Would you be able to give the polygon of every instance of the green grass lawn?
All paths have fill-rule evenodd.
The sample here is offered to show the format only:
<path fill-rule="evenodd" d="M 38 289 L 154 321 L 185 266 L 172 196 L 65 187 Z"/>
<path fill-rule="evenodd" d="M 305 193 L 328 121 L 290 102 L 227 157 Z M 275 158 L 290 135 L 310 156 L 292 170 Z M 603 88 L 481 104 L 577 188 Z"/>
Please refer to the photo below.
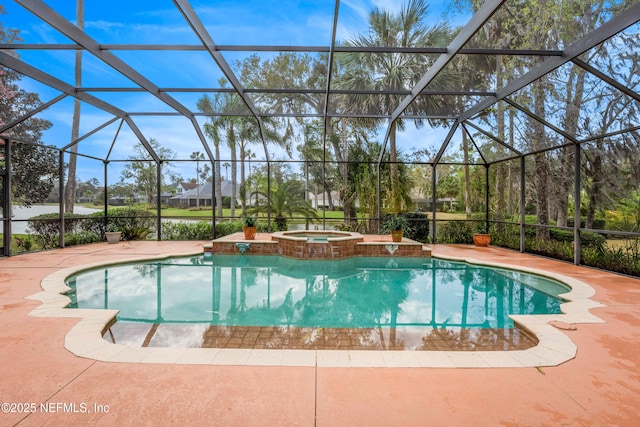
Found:
<path fill-rule="evenodd" d="M 164 208 L 160 211 L 163 218 L 210 218 L 212 215 L 211 207 L 205 207 L 198 209 Z M 344 221 L 344 212 L 340 211 L 324 211 L 318 210 L 320 221 L 324 218 L 334 221 Z M 467 218 L 464 213 L 453 213 L 437 212 L 437 219 L 442 221 L 451 220 L 463 220 Z M 224 208 L 222 218 L 230 218 L 231 212 L 229 208 Z M 100 209 L 100 207 L 90 203 L 78 204 L 89 208 Z M 238 206 L 235 211 L 235 217 L 240 218 L 242 210 Z M 294 217 L 294 221 L 300 221 L 304 219 Z M 155 213 L 155 206 L 148 211 Z M 427 212 L 427 213 L 431 219 L 431 212 Z M 261 215 L 261 218 L 266 217 L 266 215 Z M 216 211 L 216 217 L 218 217 L 217 209 Z M 113 208 L 118 206 L 109 206 Z M 362 216 L 358 214 L 359 219 Z"/>
<path fill-rule="evenodd" d="M 194 209 L 168 208 L 163 208 L 161 211 L 161 216 L 169 218 L 173 217 L 186 218 L 210 218 L 212 214 L 211 206 L 206 208 Z M 325 218 L 335 220 L 343 220 L 345 214 L 341 211 L 327 211 L 323 214 Z M 222 218 L 229 218 L 231 215 L 231 210 L 228 208 L 224 208 Z M 88 203 L 84 204 L 78 204 L 80 205 L 89 208 L 99 209 L 101 207 Z M 235 211 L 235 215 L 238 219 L 242 214 L 241 208 L 237 207 Z M 322 210 L 317 212 L 321 219 L 323 216 Z M 155 208 L 153 208 L 148 210 L 155 213 Z M 216 217 L 218 217 L 217 209 L 216 211 Z M 109 206 L 115 208 L 118 206 Z"/>
<path fill-rule="evenodd" d="M 161 210 L 161 217 L 206 217 L 210 218 L 212 216 L 212 212 L 211 208 L 206 209 L 196 210 L 173 208 L 166 208 Z M 223 212 L 225 216 L 230 216 L 230 209 L 224 209 Z M 239 214 L 240 210 L 236 212 Z"/>

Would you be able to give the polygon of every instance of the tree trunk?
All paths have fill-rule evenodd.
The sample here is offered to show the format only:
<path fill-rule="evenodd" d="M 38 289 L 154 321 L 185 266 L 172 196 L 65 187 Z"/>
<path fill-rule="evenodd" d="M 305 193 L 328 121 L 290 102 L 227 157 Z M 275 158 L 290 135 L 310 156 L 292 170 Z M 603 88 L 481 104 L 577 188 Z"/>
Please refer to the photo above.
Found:
<path fill-rule="evenodd" d="M 571 71 L 571 76 L 567 84 L 567 94 L 566 111 L 564 123 L 564 131 L 571 135 L 576 135 L 578 126 L 580 107 L 583 101 L 585 70 L 575 65 L 574 65 Z M 562 149 L 560 178 L 559 181 L 560 187 L 558 193 L 557 209 L 558 213 L 557 225 L 562 226 L 567 226 L 568 218 L 568 203 L 571 187 L 574 179 L 575 147 L 566 147 Z M 575 76 L 575 92 L 573 92 L 572 84 Z"/>
<path fill-rule="evenodd" d="M 222 179 L 221 174 L 220 158 L 219 141 L 215 146 L 215 159 L 216 159 L 214 167 L 214 177 L 215 183 L 214 188 L 216 201 L 217 213 L 218 217 L 222 217 L 223 215 L 222 197 L 221 190 L 221 183 Z"/>
<path fill-rule="evenodd" d="M 534 155 L 535 161 L 535 169 L 536 173 L 535 178 L 536 196 L 536 214 L 538 224 L 547 225 L 549 221 L 548 196 L 548 165 L 546 157 L 544 153 L 539 153 Z M 544 85 L 545 77 L 541 77 L 537 82 L 533 83 L 534 101 L 534 107 L 536 115 L 540 117 L 545 117 L 545 102 Z M 534 147 L 542 147 L 545 136 L 544 128 L 543 124 L 534 119 L 532 125 L 533 129 Z M 539 240 L 549 240 L 550 236 L 549 228 L 544 227 L 537 227 L 536 238 Z"/>
<path fill-rule="evenodd" d="M 469 155 L 469 147 L 467 135 L 466 131 L 463 128 L 462 135 L 463 152 L 464 160 L 464 178 L 465 184 L 464 188 L 465 196 L 465 210 L 467 219 L 471 219 L 472 214 L 471 201 L 471 180 L 470 176 Z"/>
<path fill-rule="evenodd" d="M 548 188 L 549 166 L 544 152 L 534 155 L 535 165 L 536 208 L 537 223 L 541 225 L 548 225 L 549 219 L 548 196 Z M 547 77 L 543 76 L 531 84 L 534 106 L 534 113 L 539 117 L 544 119 L 546 111 L 545 106 L 547 83 Z M 537 149 L 541 149 L 547 146 L 544 142 L 546 138 L 544 125 L 537 120 L 531 119 L 532 122 L 533 140 L 532 148 Z M 541 29 L 536 31 L 533 38 L 533 43 L 538 46 L 545 46 L 548 37 Z M 550 240 L 550 232 L 548 228 L 544 227 L 536 227 L 536 238 L 539 240 Z M 546 7 L 546 0 L 542 0 L 538 5 L 542 15 Z M 534 66 L 543 61 L 543 58 L 535 58 L 533 62 Z"/>
<path fill-rule="evenodd" d="M 512 161 L 509 161 L 508 168 L 508 181 L 509 185 L 508 192 L 507 208 L 507 212 L 509 216 L 513 215 L 516 211 L 516 200 L 518 199 L 519 191 L 519 187 L 516 183 L 514 167 Z M 509 109 L 509 129 L 514 130 L 514 113 L 513 109 Z M 514 145 L 514 132 L 510 130 L 508 143 L 512 148 Z M 524 185 L 524 183 L 520 183 L 520 185 Z M 519 177 L 517 181 L 518 182 L 520 181 Z"/>
<path fill-rule="evenodd" d="M 77 181 L 76 177 L 77 161 L 78 144 L 74 144 L 70 148 L 67 182 L 65 188 L 64 200 L 66 213 L 73 213 L 75 202 L 75 196 Z M 80 115 L 81 105 L 80 100 L 76 98 L 74 101 L 74 107 L 72 123 L 71 141 L 77 140 L 79 134 Z M 81 87 L 82 75 L 82 50 L 78 49 L 75 54 L 75 84 L 76 88 Z M 77 27 L 82 30 L 84 27 L 84 0 L 77 0 L 76 9 L 76 13 Z"/>
<path fill-rule="evenodd" d="M 602 146 L 602 140 L 597 140 L 595 150 L 592 150 L 593 158 L 591 162 L 591 176 L 593 177 L 590 190 L 588 194 L 588 202 L 587 215 L 585 223 L 585 228 L 593 228 L 593 222 L 595 218 L 595 214 L 599 200 L 601 199 L 602 185 L 600 181 L 603 171 L 603 158 L 601 154 Z"/>
<path fill-rule="evenodd" d="M 341 202 L 343 209 L 343 216 L 345 224 L 349 224 L 351 221 L 351 216 L 349 215 L 351 202 L 348 193 L 349 184 L 348 179 L 348 166 L 346 162 L 348 158 L 347 130 L 347 126 L 345 120 L 341 119 L 341 132 L 340 143 L 334 145 L 334 152 L 339 150 L 340 155 L 335 157 L 343 162 L 339 164 L 339 169 L 342 180 Z M 341 147 L 345 147 L 345 151 L 342 153 Z M 326 177 L 323 180 L 326 186 Z"/>
<path fill-rule="evenodd" d="M 399 212 L 401 208 L 399 190 L 399 174 L 397 162 L 396 132 L 396 122 L 394 121 L 391 125 L 389 140 L 390 169 L 391 185 L 391 197 L 390 204 L 392 212 Z"/>
<path fill-rule="evenodd" d="M 329 211 L 334 211 L 334 204 L 331 195 L 331 189 L 326 180 L 323 183 L 324 187 L 323 191 L 327 194 L 327 198 L 324 202 L 328 203 L 328 207 Z"/>
<path fill-rule="evenodd" d="M 504 162 L 500 162 L 496 166 L 495 182 L 496 188 L 496 206 L 494 219 L 499 222 L 505 220 L 506 202 L 505 193 L 507 174 L 506 168 Z M 497 105 L 497 135 L 499 140 L 504 141 L 505 137 L 505 125 L 504 114 L 505 116 L 504 104 L 499 102 Z M 504 232 L 504 224 L 499 223 L 495 225 L 500 232 Z M 505 149 L 501 148 L 498 150 L 502 151 Z"/>
<path fill-rule="evenodd" d="M 237 176 L 237 157 L 236 150 L 235 131 L 234 126 L 232 121 L 228 130 L 228 144 L 230 149 L 231 155 L 231 189 L 230 212 L 230 217 L 235 217 L 236 198 L 237 188 L 236 178 Z"/>
<path fill-rule="evenodd" d="M 241 138 L 239 146 L 240 148 L 240 160 L 241 158 L 240 167 L 240 187 L 241 195 L 240 199 L 241 203 L 241 209 L 242 215 L 246 215 L 246 193 L 245 170 L 245 161 L 246 153 L 244 140 Z"/>
<path fill-rule="evenodd" d="M 548 171 L 548 165 L 544 153 L 539 153 L 534 156 L 535 160 L 536 173 L 535 178 L 536 194 L 537 198 L 536 209 L 537 223 L 543 225 L 547 225 L 549 222 L 548 201 L 547 197 L 548 191 L 547 185 Z M 537 227 L 536 238 L 539 240 L 549 240 L 550 236 L 549 228 L 544 227 Z"/>

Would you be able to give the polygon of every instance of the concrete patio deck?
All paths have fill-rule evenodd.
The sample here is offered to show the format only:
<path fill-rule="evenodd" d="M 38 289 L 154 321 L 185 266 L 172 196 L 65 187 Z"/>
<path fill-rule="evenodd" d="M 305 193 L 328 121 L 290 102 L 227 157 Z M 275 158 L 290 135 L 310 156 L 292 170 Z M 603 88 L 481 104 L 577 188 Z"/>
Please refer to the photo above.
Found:
<path fill-rule="evenodd" d="M 550 425 L 640 426 L 637 404 L 640 393 L 640 280 L 496 248 L 479 248 L 461 245 L 432 245 L 434 256 L 470 257 L 480 261 L 540 268 L 585 281 L 597 291 L 591 299 L 605 305 L 590 312 L 607 323 L 577 325 L 577 330 L 564 332 L 578 347 L 576 358 L 556 367 L 534 368 L 355 368 L 206 365 L 153 364 L 105 362 L 78 357 L 64 348 L 65 335 L 80 320 L 76 318 L 56 318 L 28 316 L 41 302 L 24 299 L 41 291 L 40 281 L 52 273 L 73 266 L 168 253 L 179 254 L 201 252 L 202 242 L 133 242 L 114 245 L 94 244 L 0 259 L 0 396 L 3 404 L 0 425 L 277 425 L 328 426 L 351 425 Z"/>

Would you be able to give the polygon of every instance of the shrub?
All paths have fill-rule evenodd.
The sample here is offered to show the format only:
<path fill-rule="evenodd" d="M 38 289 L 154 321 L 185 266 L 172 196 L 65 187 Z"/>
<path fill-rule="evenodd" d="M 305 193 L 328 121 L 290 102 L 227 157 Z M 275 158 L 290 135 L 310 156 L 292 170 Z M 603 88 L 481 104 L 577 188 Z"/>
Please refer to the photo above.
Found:
<path fill-rule="evenodd" d="M 355 232 L 363 234 L 369 234 L 370 232 L 368 222 L 363 220 L 364 221 L 357 222 L 353 221 L 348 224 L 343 222 L 335 225 L 335 229 L 339 231 L 351 232 Z"/>
<path fill-rule="evenodd" d="M 216 223 L 215 228 L 216 233 L 216 237 L 220 237 L 232 234 L 238 232 L 242 232 L 242 222 L 238 220 L 232 221 L 223 221 Z"/>
<path fill-rule="evenodd" d="M 590 232 L 583 232 L 580 234 L 581 246 L 592 248 L 598 251 L 603 251 L 606 246 L 606 238 L 602 235 L 598 233 Z"/>
<path fill-rule="evenodd" d="M 232 221 L 224 221 L 216 223 L 216 238 L 222 237 L 231 234 L 242 231 L 243 221 L 239 220 L 234 220 Z M 259 221 L 257 224 L 257 232 L 268 232 L 268 224 L 264 221 Z M 276 230 L 274 222 L 272 223 L 271 230 Z"/>
<path fill-rule="evenodd" d="M 574 250 L 572 242 L 565 242 L 553 240 L 540 240 L 527 238 L 525 242 L 525 248 L 527 252 L 533 253 L 563 260 L 572 261 L 574 257 Z"/>
<path fill-rule="evenodd" d="M 592 228 L 594 229 L 601 230 L 605 230 L 606 228 L 606 221 L 607 220 L 603 219 L 594 218 Z M 569 227 L 573 227 L 574 225 L 574 219 L 572 218 L 568 218 L 567 221 L 567 226 Z M 582 217 L 580 221 L 580 227 L 583 228 L 585 227 L 586 219 L 585 217 Z"/>
<path fill-rule="evenodd" d="M 561 242 L 572 242 L 574 237 L 573 231 L 566 230 L 560 229 L 551 229 L 549 230 L 551 239 Z"/>
<path fill-rule="evenodd" d="M 257 224 L 258 233 L 259 232 L 267 232 L 269 228 L 268 229 L 268 224 L 265 222 L 261 222 Z M 274 223 L 271 223 L 271 230 L 275 229 L 274 228 Z"/>
<path fill-rule="evenodd" d="M 69 233 L 65 234 L 65 245 L 70 246 L 94 243 L 103 241 L 102 237 L 99 234 L 87 231 L 81 230 L 81 231 Z"/>
<path fill-rule="evenodd" d="M 156 219 L 154 215 L 146 210 L 128 207 L 121 208 L 112 208 L 108 209 L 107 214 L 108 219 L 105 219 L 105 214 L 102 212 L 97 212 L 89 215 L 85 225 L 82 227 L 87 231 L 100 235 L 103 240 L 105 231 L 122 231 L 124 240 L 132 240 L 143 239 L 150 233 L 155 230 Z"/>
<path fill-rule="evenodd" d="M 131 226 L 129 227 L 125 227 L 121 230 L 122 232 L 122 240 L 126 241 L 135 240 L 140 240 L 144 239 L 151 233 L 151 229 L 149 227 L 137 226 Z"/>
<path fill-rule="evenodd" d="M 587 247 L 582 250 L 582 261 L 585 265 L 634 276 L 640 276 L 640 260 L 637 255 L 637 252 L 629 251 L 629 248 L 621 248 L 611 249 L 606 247 L 601 251 L 594 248 Z"/>
<path fill-rule="evenodd" d="M 385 233 L 389 233 L 390 231 L 400 229 L 404 231 L 404 236 L 410 239 L 422 242 L 427 242 L 429 239 L 429 222 L 427 214 L 416 212 L 411 213 L 389 214 L 382 218 L 382 223 L 381 232 Z M 341 231 L 356 231 L 361 232 L 359 229 L 344 229 Z M 344 223 L 342 227 L 346 227 Z"/>
<path fill-rule="evenodd" d="M 510 233 L 506 232 L 497 232 L 492 234 L 492 244 L 498 246 L 519 250 L 520 246 L 520 239 L 519 234 Z"/>
<path fill-rule="evenodd" d="M 491 227 L 490 232 L 492 236 L 492 244 L 513 249 L 519 250 L 520 246 L 520 226 L 512 224 L 493 224 Z"/>
<path fill-rule="evenodd" d="M 423 213 L 413 212 L 415 213 L 404 213 L 402 214 L 407 220 L 408 227 L 405 234 L 408 238 L 424 243 L 428 242 L 430 233 L 429 228 L 430 228 L 428 215 Z"/>
<path fill-rule="evenodd" d="M 165 240 L 208 240 L 212 238 L 212 222 L 204 220 L 195 222 L 163 222 L 162 238 Z M 232 221 L 222 221 L 217 223 L 215 227 L 216 233 L 216 238 L 222 237 L 231 234 L 242 231 L 243 220 L 234 220 Z M 261 221 L 257 223 L 257 228 L 259 232 L 265 232 L 268 230 L 267 223 Z"/>
<path fill-rule="evenodd" d="M 468 244 L 473 243 L 473 236 L 474 232 L 472 224 L 462 221 L 449 221 L 443 224 L 438 224 L 437 229 L 438 241 L 444 243 L 463 243 Z"/>
<path fill-rule="evenodd" d="M 30 251 L 33 247 L 34 246 L 34 242 L 33 237 L 29 234 L 28 234 L 23 237 L 17 237 L 15 238 L 17 247 L 19 252 L 26 252 Z"/>
<path fill-rule="evenodd" d="M 606 244 L 606 238 L 600 234 L 592 232 L 580 232 L 580 241 L 582 246 L 589 247 L 593 248 L 597 250 L 602 250 Z M 557 229 L 550 229 L 550 233 L 551 239 L 560 242 L 574 242 L 574 235 L 573 231 Z"/>
<path fill-rule="evenodd" d="M 171 222 L 167 221 L 162 223 L 162 238 L 165 240 L 207 240 L 212 238 L 212 225 L 211 221 L 204 221 L 191 222 Z"/>
<path fill-rule="evenodd" d="M 52 213 L 50 214 L 44 214 L 35 216 L 29 219 L 28 226 L 33 232 L 35 242 L 43 249 L 47 249 L 59 247 L 60 225 L 59 213 Z M 65 232 L 72 233 L 78 231 L 82 220 L 87 217 L 79 214 L 65 214 Z"/>

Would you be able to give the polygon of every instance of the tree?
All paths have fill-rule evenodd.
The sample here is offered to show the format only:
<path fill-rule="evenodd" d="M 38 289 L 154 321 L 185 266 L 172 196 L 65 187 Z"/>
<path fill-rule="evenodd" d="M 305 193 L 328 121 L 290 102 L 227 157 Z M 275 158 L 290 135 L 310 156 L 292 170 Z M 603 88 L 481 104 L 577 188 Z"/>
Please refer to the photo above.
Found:
<path fill-rule="evenodd" d="M 304 124 L 303 143 L 296 147 L 304 162 L 304 168 L 305 180 L 307 184 L 311 183 L 312 187 L 311 191 L 315 194 L 326 192 L 329 196 L 327 202 L 330 210 L 333 210 L 333 201 L 330 195 L 336 171 L 335 168 L 328 168 L 322 159 L 326 159 L 326 154 L 323 148 L 321 139 L 323 124 L 319 121 L 312 121 L 314 122 Z"/>
<path fill-rule="evenodd" d="M 196 161 L 196 180 L 195 178 L 197 197 L 196 195 L 197 200 L 196 205 L 198 208 L 200 205 L 200 198 L 199 194 L 200 184 L 200 179 L 207 181 L 208 179 L 208 175 L 210 170 L 209 166 L 205 163 L 203 168 L 200 170 L 200 161 L 205 160 L 204 154 L 198 151 L 195 151 L 190 155 L 190 159 Z"/>
<path fill-rule="evenodd" d="M 378 229 L 376 220 L 378 196 L 377 191 L 378 175 L 381 183 L 381 196 L 387 208 L 392 211 L 393 196 L 390 189 L 391 178 L 390 173 L 389 153 L 385 153 L 379 169 L 376 163 L 382 149 L 382 144 L 368 140 L 363 134 L 356 144 L 352 144 L 349 149 L 348 179 L 345 181 L 349 183 L 348 190 L 352 197 L 352 206 L 357 201 L 360 210 L 364 215 L 364 221 L 369 221 L 368 227 L 371 232 Z M 403 162 L 399 167 L 399 187 L 402 191 L 400 195 L 404 206 L 411 207 L 411 201 L 408 190 L 414 186 L 408 168 Z"/>
<path fill-rule="evenodd" d="M 444 47 L 448 45 L 451 39 L 451 32 L 447 24 L 441 23 L 427 28 L 428 4 L 423 0 L 410 0 L 403 5 L 401 12 L 396 14 L 376 8 L 371 11 L 369 17 L 369 31 L 346 42 L 346 46 L 355 46 L 378 47 L 382 46 L 419 47 L 431 46 Z M 341 88 L 359 90 L 404 90 L 413 88 L 423 76 L 433 61 L 427 55 L 420 55 L 393 53 L 347 53 L 341 56 L 345 72 L 336 82 Z M 391 185 L 390 190 L 393 212 L 401 211 L 402 201 L 398 171 L 398 158 L 396 144 L 396 128 L 404 129 L 404 121 L 397 120 L 390 125 L 389 148 L 391 171 Z M 350 98 L 352 107 L 360 111 L 364 108 L 367 113 L 390 115 L 398 105 L 396 97 L 389 94 L 384 96 L 374 95 L 359 95 Z M 411 112 L 420 114 L 438 107 L 438 101 L 431 97 L 418 97 L 409 108 Z M 417 120 L 416 125 L 422 125 L 421 121 Z"/>
<path fill-rule="evenodd" d="M 242 214 L 243 216 L 246 212 L 247 197 L 246 192 L 246 180 L 245 161 L 249 161 L 250 150 L 247 149 L 249 144 L 256 144 L 261 142 L 262 138 L 257 121 L 251 117 L 237 117 L 236 122 L 237 138 L 236 138 L 239 151 L 240 163 L 240 182 L 239 193 L 241 202 Z M 263 132 L 267 143 L 271 142 L 283 146 L 287 137 L 282 137 L 278 134 L 276 129 L 277 123 L 273 118 L 262 118 Z"/>
<path fill-rule="evenodd" d="M 302 215 L 307 218 L 318 219 L 319 217 L 316 211 L 304 197 L 304 188 L 301 182 L 297 181 L 289 181 L 272 188 L 271 193 L 260 192 L 261 195 L 267 199 L 267 204 L 255 206 L 247 211 L 252 214 L 272 212 L 270 213 L 274 215 L 277 228 L 282 231 L 287 230 L 287 217 L 293 218 L 294 215 Z"/>
<path fill-rule="evenodd" d="M 133 146 L 134 155 L 128 157 L 130 161 L 122 172 L 120 179 L 121 184 L 125 185 L 129 184 L 131 189 L 138 194 L 132 194 L 132 196 L 143 194 L 147 202 L 151 204 L 157 193 L 157 166 L 155 162 L 148 160 L 150 156 L 146 149 L 140 142 Z M 162 172 L 160 175 L 163 181 L 167 177 L 173 182 L 178 180 L 178 176 L 173 172 L 171 164 L 165 161 L 175 159 L 175 153 L 169 148 L 162 147 L 158 141 L 153 138 L 149 140 L 149 144 L 163 162 Z M 165 183 L 161 182 L 161 187 Z"/>
<path fill-rule="evenodd" d="M 64 200 L 65 212 L 69 213 L 73 213 L 76 194 L 76 176 L 77 160 L 78 144 L 76 143 L 70 147 L 70 152 L 68 168 L 67 181 L 65 188 Z M 74 108 L 72 122 L 72 126 L 71 141 L 77 140 L 79 133 L 80 118 L 81 102 L 77 97 L 74 101 Z M 82 64 L 82 50 L 78 49 L 75 53 L 75 85 L 78 89 L 82 84 L 82 72 L 81 68 Z M 80 30 L 84 30 L 84 0 L 76 0 L 76 25 Z"/>
<path fill-rule="evenodd" d="M 76 191 L 77 195 L 82 197 L 89 198 L 96 200 L 96 196 L 100 190 L 100 184 L 97 178 L 92 178 L 86 182 L 80 181 L 82 180 L 77 180 L 76 187 Z"/>
<path fill-rule="evenodd" d="M 233 219 L 235 215 L 237 188 L 237 154 L 236 135 L 234 127 L 236 119 L 238 118 L 230 117 L 226 119 L 227 140 L 227 144 L 230 149 L 231 159 L 231 192 L 230 215 Z"/>
<path fill-rule="evenodd" d="M 231 195 L 230 216 L 235 216 L 236 199 L 237 189 L 237 138 L 236 129 L 245 118 L 231 115 L 240 112 L 244 110 L 244 105 L 236 94 L 217 92 L 213 99 L 205 95 L 198 100 L 198 109 L 203 112 L 212 114 L 208 122 L 204 125 L 204 131 L 213 141 L 215 148 L 215 158 L 217 167 L 215 167 L 215 181 L 216 203 L 219 207 L 219 215 L 222 216 L 222 201 L 220 167 L 220 154 L 219 145 L 221 141 L 221 135 L 225 135 L 227 145 L 230 150 L 231 160 Z M 229 82 L 226 79 L 222 78 L 217 81 L 221 87 L 225 88 Z M 230 115 L 222 115 L 214 116 L 213 114 L 219 114 L 226 113 Z"/>
<path fill-rule="evenodd" d="M 12 194 L 16 196 L 11 202 L 25 206 L 30 206 L 34 203 L 40 203 L 46 200 L 59 176 L 58 156 L 56 151 L 44 146 L 42 140 L 42 133 L 53 125 L 49 121 L 32 117 L 23 121 L 2 133 L 0 138 L 17 139 L 33 143 L 38 145 L 19 143 L 12 144 Z M 0 66 L 0 127 L 22 117 L 39 106 L 41 102 L 37 94 L 28 92 L 20 88 L 18 84 L 21 78 L 20 74 L 10 69 Z M 20 40 L 18 30 L 6 29 L 0 24 L 0 43 L 10 44 Z M 6 159 L 0 157 L 0 169 L 6 169 Z M 0 15 L 5 13 L 4 7 L 0 5 Z"/>
<path fill-rule="evenodd" d="M 322 54 L 316 57 L 307 53 L 301 54 L 288 52 L 282 53 L 271 59 L 264 61 L 255 54 L 241 62 L 237 62 L 233 65 L 239 72 L 240 79 L 245 87 L 260 88 L 271 88 L 276 87 L 296 89 L 308 89 L 325 90 L 327 70 L 326 66 L 328 59 L 326 55 Z M 324 115 L 325 99 L 323 94 L 293 91 L 284 93 L 255 93 L 254 98 L 256 103 L 268 110 L 284 112 L 304 111 Z M 324 129 L 329 147 L 333 149 L 333 156 L 340 166 L 343 173 L 337 175 L 330 173 L 324 174 L 340 179 L 346 176 L 346 159 L 348 146 L 344 140 L 339 137 L 340 133 L 336 121 L 328 120 Z M 292 148 L 290 143 L 294 138 L 294 134 L 302 139 L 308 136 L 309 127 L 300 119 L 282 119 L 279 124 L 280 128 L 284 127 L 285 131 L 280 143 L 291 156 Z M 324 182 L 325 191 L 329 192 L 336 187 L 331 182 Z M 320 144 L 324 144 L 320 137 L 323 130 L 321 126 L 317 136 Z M 328 160 L 324 157 L 319 160 L 323 162 Z M 332 104 L 332 111 L 335 111 L 336 106 Z M 346 196 L 346 190 L 340 193 Z"/>
<path fill-rule="evenodd" d="M 212 140 L 214 147 L 214 183 L 215 203 L 218 209 L 217 213 L 220 218 L 223 213 L 223 206 L 221 186 L 220 149 L 220 128 L 223 122 L 221 117 L 216 117 L 212 116 L 204 126 L 204 133 Z M 225 94 L 217 93 L 213 99 L 207 95 L 203 95 L 197 102 L 197 107 L 201 112 L 208 113 L 212 113 L 219 110 L 223 105 Z M 219 82 L 223 82 L 222 78 Z"/>
<path fill-rule="evenodd" d="M 349 185 L 348 188 L 351 193 L 352 198 L 358 202 L 360 210 L 363 215 L 363 221 L 366 225 L 367 229 L 372 232 L 378 228 L 374 218 L 376 218 L 378 197 L 377 188 L 378 174 L 378 170 L 375 161 L 381 150 L 380 144 L 373 143 L 365 139 L 361 144 L 355 144 L 350 146 L 348 155 L 351 161 L 348 165 L 348 177 L 346 181 Z M 389 165 L 385 164 L 380 167 L 385 168 Z M 381 172 L 384 177 L 384 168 Z M 353 207 L 356 203 L 350 203 Z"/>
<path fill-rule="evenodd" d="M 225 168 L 225 173 L 227 181 L 229 179 L 228 176 L 228 168 L 231 166 L 229 162 L 224 162 L 221 166 Z"/>

